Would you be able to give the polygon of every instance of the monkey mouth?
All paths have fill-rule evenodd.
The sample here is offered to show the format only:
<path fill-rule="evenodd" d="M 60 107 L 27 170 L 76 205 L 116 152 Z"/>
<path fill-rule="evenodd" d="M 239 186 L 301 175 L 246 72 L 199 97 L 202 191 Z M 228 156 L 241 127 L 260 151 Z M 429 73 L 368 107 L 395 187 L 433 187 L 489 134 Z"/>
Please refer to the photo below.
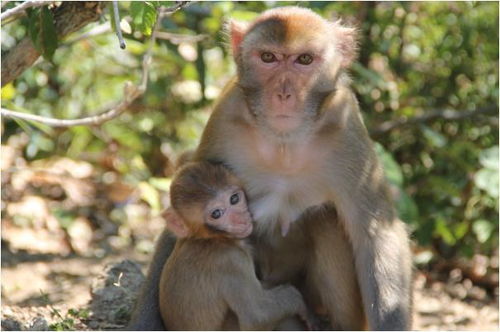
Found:
<path fill-rule="evenodd" d="M 248 223 L 248 224 L 245 228 L 240 231 L 237 232 L 236 237 L 239 238 L 245 238 L 249 236 L 252 232 L 253 231 L 253 227 L 252 223 Z"/>

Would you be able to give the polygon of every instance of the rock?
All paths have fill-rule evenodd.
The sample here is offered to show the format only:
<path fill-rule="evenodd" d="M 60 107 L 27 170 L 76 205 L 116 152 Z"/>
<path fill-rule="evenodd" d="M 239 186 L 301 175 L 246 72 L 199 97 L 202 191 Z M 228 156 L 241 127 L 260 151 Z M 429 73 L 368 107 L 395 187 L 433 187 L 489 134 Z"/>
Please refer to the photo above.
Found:
<path fill-rule="evenodd" d="M 24 326 L 18 321 L 14 319 L 10 318 L 6 318 L 8 319 L 2 319 L 1 324 L 2 330 L 9 331 L 18 331 L 25 330 Z"/>
<path fill-rule="evenodd" d="M 49 330 L 47 320 L 46 322 L 45 318 L 38 316 L 40 317 L 37 317 L 32 321 L 28 330 L 33 331 L 47 331 Z"/>
<path fill-rule="evenodd" d="M 128 321 L 138 293 L 145 278 L 141 271 L 140 265 L 129 260 L 125 260 L 117 264 L 111 264 L 105 267 L 103 273 L 94 280 L 92 285 L 91 292 L 92 298 L 90 302 L 91 319 L 97 321 L 106 322 L 106 324 L 114 324 L 118 326 L 124 326 Z"/>

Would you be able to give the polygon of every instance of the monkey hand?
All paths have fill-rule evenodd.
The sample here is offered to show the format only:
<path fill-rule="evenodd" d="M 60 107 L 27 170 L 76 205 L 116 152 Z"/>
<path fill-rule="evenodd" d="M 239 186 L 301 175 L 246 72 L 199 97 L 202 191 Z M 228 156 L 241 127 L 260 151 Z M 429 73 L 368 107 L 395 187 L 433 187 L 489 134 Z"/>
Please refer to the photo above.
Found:
<path fill-rule="evenodd" d="M 304 308 L 303 312 L 299 312 L 299 316 L 300 320 L 304 323 L 307 329 L 307 330 L 314 331 L 319 330 L 320 323 L 318 318 L 313 314 L 311 310 L 310 309 L 309 311 L 307 307 L 305 308 Z"/>
<path fill-rule="evenodd" d="M 318 330 L 319 322 L 317 318 L 304 302 L 302 294 L 294 287 L 290 285 L 277 286 L 279 287 L 288 288 L 291 292 L 295 298 L 295 300 L 298 306 L 297 314 L 299 318 L 305 325 L 308 330 Z"/>
<path fill-rule="evenodd" d="M 291 222 L 288 220 L 281 219 L 280 222 L 281 233 L 282 237 L 285 237 L 288 233 L 290 228 Z"/>

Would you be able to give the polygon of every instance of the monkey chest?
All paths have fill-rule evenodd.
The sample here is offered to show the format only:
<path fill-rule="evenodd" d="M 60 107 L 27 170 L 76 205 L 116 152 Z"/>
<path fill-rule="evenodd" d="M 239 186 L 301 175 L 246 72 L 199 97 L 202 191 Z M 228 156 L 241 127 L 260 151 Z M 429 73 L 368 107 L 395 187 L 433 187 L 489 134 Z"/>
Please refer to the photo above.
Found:
<path fill-rule="evenodd" d="M 247 186 L 251 212 L 254 219 L 258 224 L 262 223 L 268 226 L 275 223 L 286 222 L 292 223 L 308 208 L 312 206 L 319 205 L 327 201 L 327 186 L 313 174 L 300 176 L 284 176 L 277 174 L 263 174 L 258 178 L 254 178 L 249 181 L 251 185 Z"/>
<path fill-rule="evenodd" d="M 273 229 L 273 225 L 284 222 L 292 223 L 308 208 L 328 201 L 331 186 L 328 182 L 324 152 L 324 147 L 317 144 L 290 144 L 278 144 L 263 140 L 260 136 L 255 136 L 255 140 L 244 142 L 252 147 L 247 154 L 238 153 L 227 158 L 237 175 L 245 183 L 245 191 L 249 199 L 250 209 L 258 229 L 260 225 L 268 231 Z M 240 152 L 245 150 L 241 147 Z"/>

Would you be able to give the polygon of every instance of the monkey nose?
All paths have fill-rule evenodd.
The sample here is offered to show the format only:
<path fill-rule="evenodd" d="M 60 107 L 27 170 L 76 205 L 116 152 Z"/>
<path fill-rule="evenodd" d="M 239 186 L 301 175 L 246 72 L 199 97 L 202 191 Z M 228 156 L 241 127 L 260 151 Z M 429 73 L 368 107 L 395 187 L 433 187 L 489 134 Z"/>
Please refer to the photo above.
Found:
<path fill-rule="evenodd" d="M 279 101 L 284 102 L 285 102 L 291 98 L 291 93 L 285 92 L 278 92 L 277 94 Z"/>

